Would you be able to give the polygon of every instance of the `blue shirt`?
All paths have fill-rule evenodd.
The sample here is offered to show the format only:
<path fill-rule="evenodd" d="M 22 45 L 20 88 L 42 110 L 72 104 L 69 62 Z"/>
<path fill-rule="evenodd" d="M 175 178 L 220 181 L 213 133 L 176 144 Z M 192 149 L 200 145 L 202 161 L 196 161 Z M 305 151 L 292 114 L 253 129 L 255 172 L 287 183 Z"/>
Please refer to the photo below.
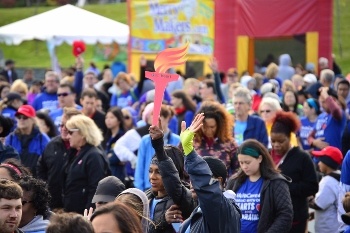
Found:
<path fill-rule="evenodd" d="M 308 137 L 313 130 L 315 126 L 316 122 L 311 122 L 307 117 L 303 117 L 300 119 L 301 123 L 301 127 L 299 133 L 300 140 L 303 148 L 304 150 L 308 150 L 311 149 L 311 148 L 308 142 Z"/>
<path fill-rule="evenodd" d="M 345 156 L 343 161 L 342 163 L 341 172 L 341 176 L 340 180 L 343 184 L 350 185 L 350 149 Z"/>
<path fill-rule="evenodd" d="M 251 182 L 248 177 L 246 180 L 238 190 L 236 196 L 236 202 L 240 208 L 242 213 L 241 224 L 241 233 L 253 233 L 257 232 L 257 228 L 259 220 L 260 202 L 260 194 L 263 182 L 262 176 L 257 181 Z"/>
<path fill-rule="evenodd" d="M 150 207 L 150 217 L 153 221 L 154 219 L 154 213 L 156 205 L 163 199 L 158 199 L 154 198 L 151 200 Z"/>
<path fill-rule="evenodd" d="M 60 125 L 63 114 L 63 108 L 60 108 L 56 110 L 51 112 L 49 115 L 50 117 L 54 122 L 54 123 L 59 130 L 59 125 Z M 76 109 L 79 110 L 83 109 L 82 108 L 81 106 L 77 105 L 76 104 Z"/>
<path fill-rule="evenodd" d="M 341 148 L 341 138 L 343 130 L 345 127 L 346 121 L 346 117 L 344 111 L 342 111 L 342 116 L 341 120 L 336 120 L 332 115 L 325 112 L 319 115 L 315 124 L 315 128 L 314 129 L 316 130 L 315 139 L 324 137 L 325 138 L 325 142 L 329 143 L 329 146 L 338 147 L 336 148 Z"/>
<path fill-rule="evenodd" d="M 239 146 L 243 143 L 244 139 L 244 133 L 247 127 L 247 121 L 243 122 L 236 120 L 235 122 L 234 131 L 234 135 L 236 142 L 238 145 Z"/>
<path fill-rule="evenodd" d="M 33 104 L 34 109 L 37 111 L 41 109 L 47 109 L 51 112 L 59 108 L 59 104 L 57 94 L 55 93 L 51 93 L 43 92 L 35 97 Z"/>
<path fill-rule="evenodd" d="M 116 106 L 121 108 L 125 108 L 126 107 L 131 106 L 137 101 L 137 97 L 134 92 L 128 91 L 129 92 L 118 94 L 119 95 L 113 94 L 110 101 L 110 106 Z"/>

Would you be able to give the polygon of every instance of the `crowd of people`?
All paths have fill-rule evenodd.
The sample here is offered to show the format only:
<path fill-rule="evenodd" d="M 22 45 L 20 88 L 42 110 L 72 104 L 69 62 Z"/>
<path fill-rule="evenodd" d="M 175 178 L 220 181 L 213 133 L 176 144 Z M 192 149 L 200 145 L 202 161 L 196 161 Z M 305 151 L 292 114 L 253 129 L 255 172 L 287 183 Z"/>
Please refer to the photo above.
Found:
<path fill-rule="evenodd" d="M 216 232 L 249 233 L 275 232 L 306 233 L 311 209 L 314 213 L 315 233 L 350 232 L 350 117 L 350 78 L 344 78 L 337 64 L 329 65 L 327 58 L 320 58 L 317 73 L 314 64 L 292 66 L 290 55 L 282 54 L 278 65 L 270 60 L 254 74 L 239 73 L 234 67 L 220 73 L 218 60 L 212 59 L 209 65 L 213 72 L 201 78 L 189 77 L 177 70 L 179 79 L 170 83 L 165 91 L 157 126 L 152 124 L 155 92 L 153 82 L 145 77 L 145 71 L 151 71 L 145 59 L 141 58 L 139 80 L 132 74 L 121 72 L 114 74 L 107 65 L 101 72 L 93 65 L 87 68 L 82 57 L 77 57 L 74 65 L 60 74 L 48 70 L 42 80 L 30 71 L 26 71 L 23 78 L 17 76 L 14 60 L 8 60 L 0 76 L 0 233 L 112 232 L 135 233 L 212 233 Z M 176 73 L 172 68 L 168 73 Z"/>

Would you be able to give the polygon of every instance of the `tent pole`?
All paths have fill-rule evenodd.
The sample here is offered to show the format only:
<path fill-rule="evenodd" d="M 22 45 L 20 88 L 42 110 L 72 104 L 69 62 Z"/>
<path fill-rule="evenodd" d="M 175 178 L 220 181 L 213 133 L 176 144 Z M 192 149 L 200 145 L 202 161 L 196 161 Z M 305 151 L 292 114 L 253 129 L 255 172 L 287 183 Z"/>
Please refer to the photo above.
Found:
<path fill-rule="evenodd" d="M 336 5 L 337 11 L 336 16 L 337 14 L 337 34 L 338 44 L 340 57 L 342 57 L 342 45 L 341 38 L 340 21 L 340 5 L 339 1 L 341 0 L 336 0 Z"/>
<path fill-rule="evenodd" d="M 38 55 L 39 50 L 38 41 L 39 40 L 35 40 L 35 55 Z M 34 15 L 37 15 L 38 13 L 39 0 L 36 0 L 35 9 L 34 7 L 35 12 L 34 10 Z"/>

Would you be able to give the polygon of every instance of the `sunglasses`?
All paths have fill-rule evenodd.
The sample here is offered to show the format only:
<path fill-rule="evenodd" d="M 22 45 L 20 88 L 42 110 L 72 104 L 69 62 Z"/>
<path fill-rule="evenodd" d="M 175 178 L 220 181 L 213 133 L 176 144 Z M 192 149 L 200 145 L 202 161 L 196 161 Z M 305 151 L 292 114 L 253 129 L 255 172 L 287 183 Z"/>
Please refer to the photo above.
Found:
<path fill-rule="evenodd" d="M 28 203 L 33 203 L 33 201 L 22 201 L 22 206 L 23 206 Z"/>
<path fill-rule="evenodd" d="M 23 115 L 18 115 L 15 117 L 19 120 L 26 120 L 29 118 L 27 116 Z"/>
<path fill-rule="evenodd" d="M 261 110 L 260 113 L 266 113 L 264 112 L 269 113 L 272 111 L 270 110 Z"/>
<path fill-rule="evenodd" d="M 72 93 L 57 93 L 57 96 L 59 97 L 63 96 L 61 97 L 65 97 L 71 94 Z"/>
<path fill-rule="evenodd" d="M 124 116 L 125 121 L 126 120 L 128 120 L 132 117 L 128 116 Z"/>
<path fill-rule="evenodd" d="M 75 132 L 79 131 L 79 129 L 75 128 L 73 129 L 68 129 L 68 134 L 71 135 Z"/>
<path fill-rule="evenodd" d="M 97 203 L 97 204 L 102 205 L 104 205 L 108 203 L 109 202 L 105 202 L 102 201 L 98 202 Z"/>
<path fill-rule="evenodd" d="M 57 126 L 60 128 L 66 127 L 65 126 L 65 124 L 62 124 L 62 123 Z"/>

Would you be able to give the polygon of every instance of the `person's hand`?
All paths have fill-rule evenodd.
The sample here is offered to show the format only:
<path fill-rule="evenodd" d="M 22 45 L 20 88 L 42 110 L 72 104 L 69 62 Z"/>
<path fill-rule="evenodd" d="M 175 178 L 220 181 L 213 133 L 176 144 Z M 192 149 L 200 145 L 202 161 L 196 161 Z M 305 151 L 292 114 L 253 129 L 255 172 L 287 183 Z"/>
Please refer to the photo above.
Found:
<path fill-rule="evenodd" d="M 147 61 L 144 55 L 141 55 L 140 60 L 140 65 L 143 67 L 147 65 Z"/>
<path fill-rule="evenodd" d="M 323 99 L 327 99 L 329 97 L 328 90 L 329 92 L 329 87 L 321 87 L 320 90 L 320 95 Z"/>
<path fill-rule="evenodd" d="M 165 217 L 166 221 L 168 224 L 175 223 L 183 222 L 182 213 L 179 208 L 180 207 L 175 204 L 171 206 L 170 207 L 167 211 L 166 210 Z"/>
<path fill-rule="evenodd" d="M 183 120 L 181 126 L 181 128 L 180 141 L 181 139 L 182 147 L 183 147 L 185 156 L 192 152 L 193 148 L 193 139 L 196 132 L 198 132 L 198 130 L 200 130 L 203 124 L 204 114 L 202 113 L 196 115 L 190 126 L 186 130 L 186 124 Z"/>
<path fill-rule="evenodd" d="M 218 71 L 218 63 L 215 57 L 214 57 L 210 60 L 209 64 L 208 64 L 212 71 L 214 73 Z"/>
<path fill-rule="evenodd" d="M 90 219 L 93 213 L 93 209 L 94 208 L 90 207 L 89 212 L 86 208 L 84 211 L 84 218 L 86 218 L 89 222 L 90 220 Z"/>
<path fill-rule="evenodd" d="M 161 121 L 162 120 L 158 119 L 158 124 L 160 125 L 156 126 L 150 126 L 149 131 L 150 136 L 152 140 L 156 140 L 160 138 L 163 138 L 164 134 L 162 128 Z"/>
<path fill-rule="evenodd" d="M 81 70 L 82 68 L 83 70 L 84 60 L 81 56 L 77 56 L 76 59 L 76 68 Z"/>
<path fill-rule="evenodd" d="M 312 141 L 312 146 L 316 147 L 320 149 L 322 149 L 330 145 L 328 143 L 323 140 L 325 140 L 324 136 L 323 138 L 319 138 Z"/>
<path fill-rule="evenodd" d="M 193 133 L 194 133 L 198 132 L 201 128 L 203 124 L 202 123 L 204 119 L 204 113 L 200 113 L 196 115 L 190 126 L 186 129 L 186 122 L 184 121 L 182 121 L 181 128 L 181 134 L 187 130 L 188 130 Z"/>

